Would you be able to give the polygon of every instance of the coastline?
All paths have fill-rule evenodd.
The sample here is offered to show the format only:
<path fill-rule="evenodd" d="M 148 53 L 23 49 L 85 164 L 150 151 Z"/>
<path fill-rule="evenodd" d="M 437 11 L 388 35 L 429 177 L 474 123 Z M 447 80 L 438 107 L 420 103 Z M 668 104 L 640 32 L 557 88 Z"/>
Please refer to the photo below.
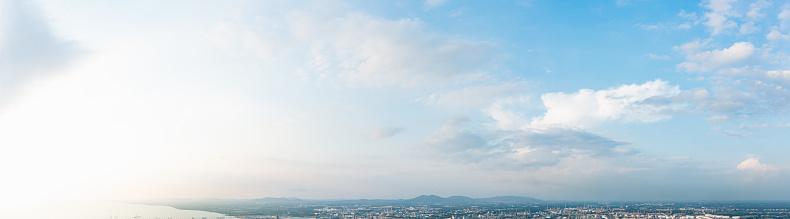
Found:
<path fill-rule="evenodd" d="M 149 218 L 165 218 L 176 219 L 185 218 L 189 219 L 194 218 L 207 218 L 238 219 L 237 217 L 229 216 L 220 213 L 196 210 L 184 210 L 175 208 L 171 206 L 142 204 L 136 204 L 117 201 L 40 201 L 9 209 L 3 210 L 2 214 L 9 219 L 47 219 L 51 218 L 68 219 L 72 219 L 111 218 L 116 219 L 132 218 L 136 219 Z"/>

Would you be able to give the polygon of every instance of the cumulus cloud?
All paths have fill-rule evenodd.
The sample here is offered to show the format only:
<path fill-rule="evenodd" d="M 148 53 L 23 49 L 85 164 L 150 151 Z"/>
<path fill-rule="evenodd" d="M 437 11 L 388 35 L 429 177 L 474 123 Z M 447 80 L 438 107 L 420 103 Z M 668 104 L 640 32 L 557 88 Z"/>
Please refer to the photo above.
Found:
<path fill-rule="evenodd" d="M 773 29 L 766 35 L 766 39 L 770 41 L 773 41 L 786 40 L 790 39 L 790 36 L 789 36 L 786 34 L 781 33 L 779 30 L 775 29 Z"/>
<path fill-rule="evenodd" d="M 789 21 L 790 23 L 790 7 L 786 7 L 788 6 L 786 4 L 785 6 L 782 10 L 777 16 L 778 20 L 779 18 L 781 22 L 781 27 L 787 27 L 788 23 Z"/>
<path fill-rule="evenodd" d="M 50 29 L 43 16 L 32 3 L 25 1 L 12 0 L 0 2 L 0 94 L 0 98 L 8 98 L 7 93 L 12 92 L 11 89 L 30 80 L 51 74 L 56 70 L 64 66 L 78 54 L 76 43 L 59 38 Z"/>
<path fill-rule="evenodd" d="M 760 0 L 742 4 L 736 4 L 730 0 L 718 1 L 705 1 L 702 5 L 711 11 L 705 15 L 706 25 L 713 29 L 713 35 L 724 33 L 731 28 L 739 27 L 740 34 L 762 34 L 765 39 L 753 38 L 747 41 L 731 42 L 732 38 L 720 37 L 711 37 L 703 40 L 697 39 L 673 48 L 685 56 L 685 61 L 676 65 L 678 70 L 687 72 L 708 73 L 715 73 L 715 75 L 704 79 L 712 84 L 710 98 L 698 101 L 697 109 L 711 113 L 708 121 L 719 121 L 748 118 L 754 115 L 782 113 L 787 112 L 790 104 L 786 97 L 790 92 L 787 88 L 790 84 L 790 72 L 786 72 L 783 67 L 787 64 L 786 42 L 790 40 L 787 24 L 790 19 L 790 9 L 787 5 L 773 10 L 771 1 Z M 693 18 L 693 14 L 681 12 L 681 16 Z M 742 22 L 738 27 L 734 21 Z"/>
<path fill-rule="evenodd" d="M 738 42 L 727 48 L 719 50 L 696 52 L 695 51 L 699 46 L 699 41 L 694 41 L 697 43 L 691 44 L 684 44 L 683 46 L 675 48 L 682 50 L 686 53 L 686 61 L 677 65 L 678 67 L 684 69 L 689 72 L 705 72 L 714 70 L 718 68 L 742 61 L 752 56 L 755 52 L 756 48 L 751 42 Z"/>
<path fill-rule="evenodd" d="M 750 157 L 752 158 L 748 158 L 737 165 L 737 169 L 739 170 L 746 171 L 758 171 L 762 172 L 776 169 L 772 166 L 767 164 L 760 163 L 758 158 L 754 157 Z"/>
<path fill-rule="evenodd" d="M 772 70 L 766 72 L 766 76 L 771 80 L 776 83 L 787 86 L 790 86 L 790 70 Z"/>
<path fill-rule="evenodd" d="M 604 90 L 583 89 L 571 94 L 563 93 L 550 93 L 540 96 L 547 111 L 544 115 L 533 119 L 528 128 L 542 128 L 554 126 L 567 127 L 582 127 L 595 122 L 617 120 L 648 122 L 653 122 L 669 118 L 671 113 L 682 108 L 683 104 L 674 103 L 671 99 L 683 92 L 676 86 L 670 86 L 668 82 L 657 79 L 640 85 L 634 84 L 621 86 Z"/>
<path fill-rule="evenodd" d="M 680 108 L 674 99 L 683 92 L 676 86 L 670 86 L 666 81 L 657 80 L 640 84 L 625 85 L 605 90 L 594 91 L 585 89 L 573 94 L 555 93 L 545 94 L 541 98 L 547 109 L 544 116 L 530 119 L 526 115 L 529 99 L 518 95 L 499 98 L 482 111 L 490 118 L 482 127 L 471 126 L 469 117 L 453 117 L 444 122 L 438 130 L 429 136 L 417 147 L 422 153 L 452 161 L 474 165 L 483 168 L 510 169 L 539 168 L 555 168 L 562 163 L 569 165 L 575 160 L 586 160 L 592 162 L 603 162 L 607 160 L 635 154 L 635 150 L 627 147 L 628 143 L 609 138 L 583 130 L 582 126 L 591 122 L 618 120 L 649 122 L 667 118 L 670 112 Z M 707 94 L 697 94 L 704 91 L 699 90 L 688 95 L 702 99 L 707 98 Z M 499 91 L 493 87 L 475 87 L 474 91 L 491 89 Z M 475 93 L 471 90 L 465 93 Z"/>
<path fill-rule="evenodd" d="M 736 15 L 732 10 L 732 4 L 737 0 L 708 0 L 704 7 L 712 10 L 704 15 L 707 20 L 703 23 L 712 29 L 712 35 L 714 36 L 719 34 L 731 28 L 737 27 L 737 23 L 728 19 L 731 17 Z"/>
<path fill-rule="evenodd" d="M 762 10 L 771 6 L 772 4 L 773 3 L 764 0 L 760 0 L 749 4 L 751 5 L 748 7 L 750 8 L 748 13 L 747 11 L 746 17 L 751 20 L 759 20 L 765 17 L 767 15 Z"/>
<path fill-rule="evenodd" d="M 372 139 L 380 139 L 394 136 L 394 135 L 398 134 L 404 130 L 402 127 L 380 127 L 373 130 L 369 133 L 369 137 Z"/>

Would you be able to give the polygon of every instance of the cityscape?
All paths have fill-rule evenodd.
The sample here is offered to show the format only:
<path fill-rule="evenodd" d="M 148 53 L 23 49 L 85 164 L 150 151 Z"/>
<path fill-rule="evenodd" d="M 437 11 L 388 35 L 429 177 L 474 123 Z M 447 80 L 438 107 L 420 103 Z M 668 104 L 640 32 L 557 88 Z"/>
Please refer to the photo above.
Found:
<path fill-rule="evenodd" d="M 181 209 L 200 210 L 223 213 L 230 218 L 256 219 L 305 218 L 339 219 L 366 218 L 377 219 L 400 218 L 473 219 L 562 218 L 570 219 L 581 218 L 604 218 L 608 219 L 625 218 L 790 218 L 790 201 L 718 201 L 610 202 L 597 202 L 549 201 L 517 196 L 503 196 L 481 199 L 475 199 L 462 196 L 453 196 L 445 198 L 433 195 L 424 195 L 411 199 L 387 200 L 307 200 L 295 198 L 272 198 L 237 200 L 176 200 L 156 202 L 155 204 L 168 205 Z"/>

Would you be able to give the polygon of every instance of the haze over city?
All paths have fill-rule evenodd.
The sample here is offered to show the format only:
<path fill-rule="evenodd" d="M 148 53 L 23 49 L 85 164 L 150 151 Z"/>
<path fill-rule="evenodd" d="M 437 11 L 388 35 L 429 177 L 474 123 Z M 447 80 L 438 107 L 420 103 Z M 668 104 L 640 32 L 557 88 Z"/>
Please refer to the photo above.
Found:
<path fill-rule="evenodd" d="M 517 0 L 511 1 L 407 0 L 377 1 L 104 1 L 0 0 L 0 149 L 0 205 L 39 200 L 139 200 L 183 198 L 246 199 L 268 197 L 295 197 L 307 199 L 406 199 L 428 194 L 480 198 L 515 195 L 548 200 L 594 201 L 707 200 L 787 200 L 790 195 L 790 115 L 790 2 L 761 0 L 656 1 L 652 0 L 566 1 Z"/>

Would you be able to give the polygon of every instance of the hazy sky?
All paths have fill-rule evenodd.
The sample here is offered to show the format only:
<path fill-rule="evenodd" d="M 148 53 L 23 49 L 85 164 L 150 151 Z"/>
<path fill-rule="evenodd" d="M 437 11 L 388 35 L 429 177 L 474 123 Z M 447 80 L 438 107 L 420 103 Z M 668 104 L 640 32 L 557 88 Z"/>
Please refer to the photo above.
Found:
<path fill-rule="evenodd" d="M 418 0 L 368 1 L 39 1 L 0 0 L 0 150 L 0 204 L 39 199 L 249 198 L 266 197 L 337 198 L 411 198 L 422 194 L 479 196 L 516 195 L 565 200 L 689 200 L 788 199 L 790 189 L 790 3 L 783 1 L 706 0 L 701 2 L 633 0 L 601 1 L 494 1 Z"/>

